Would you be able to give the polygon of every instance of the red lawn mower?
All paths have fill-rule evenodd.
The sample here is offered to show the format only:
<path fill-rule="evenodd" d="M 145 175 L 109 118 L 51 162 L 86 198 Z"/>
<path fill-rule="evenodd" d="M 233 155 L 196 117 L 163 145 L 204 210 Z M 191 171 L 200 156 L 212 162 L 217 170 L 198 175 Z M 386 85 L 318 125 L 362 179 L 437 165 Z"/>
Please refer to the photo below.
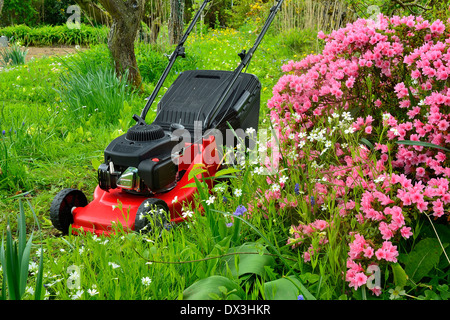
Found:
<path fill-rule="evenodd" d="M 50 208 L 50 216 L 53 226 L 66 235 L 71 228 L 73 234 L 90 232 L 98 235 L 114 233 L 115 225 L 121 224 L 124 230 L 142 232 L 155 227 L 166 227 L 185 220 L 182 214 L 182 205 L 192 205 L 197 188 L 188 186 L 193 182 L 193 178 L 189 179 L 189 172 L 198 164 L 203 164 L 207 169 L 206 176 L 213 177 L 220 166 L 222 145 L 222 138 L 235 134 L 229 128 L 237 129 L 258 128 L 261 84 L 255 75 L 241 72 L 248 64 L 284 0 L 276 0 L 277 4 L 272 7 L 269 15 L 254 45 L 247 53 L 244 49 L 239 55 L 242 60 L 235 71 L 195 70 L 182 72 L 161 99 L 157 106 L 156 117 L 151 124 L 146 124 L 145 117 L 178 56 L 185 57 L 184 44 L 203 10 L 211 0 L 205 0 L 174 51 L 169 58 L 169 62 L 144 108 L 140 116 L 134 115 L 135 124 L 124 134 L 113 140 L 104 151 L 104 162 L 98 167 L 98 185 L 95 190 L 92 202 L 88 203 L 86 196 L 78 189 L 64 189 L 55 196 Z M 231 144 L 227 138 L 227 147 L 233 147 L 235 140 L 233 136 Z"/>

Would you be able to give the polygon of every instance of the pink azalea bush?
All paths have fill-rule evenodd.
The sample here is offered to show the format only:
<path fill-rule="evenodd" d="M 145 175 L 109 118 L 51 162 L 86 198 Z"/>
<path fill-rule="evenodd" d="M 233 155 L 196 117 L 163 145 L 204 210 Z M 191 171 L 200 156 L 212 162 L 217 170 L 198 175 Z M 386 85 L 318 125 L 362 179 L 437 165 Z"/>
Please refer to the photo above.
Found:
<path fill-rule="evenodd" d="M 347 229 L 348 249 L 347 270 L 344 277 L 350 287 L 356 289 L 366 284 L 370 274 L 367 270 L 369 266 L 397 262 L 399 240 L 412 237 L 411 221 L 425 214 L 437 219 L 450 219 L 450 192 L 449 188 L 450 168 L 447 149 L 450 145 L 450 21 L 428 21 L 419 16 L 391 17 L 380 15 L 376 23 L 361 19 L 327 35 L 321 32 L 317 35 L 326 42 L 321 54 L 310 55 L 299 61 L 290 61 L 282 67 L 284 74 L 273 89 L 273 96 L 268 103 L 272 123 L 278 134 L 284 163 L 291 170 L 297 169 L 314 178 L 313 190 L 308 185 L 312 181 L 302 181 L 300 187 L 304 196 L 303 203 L 309 203 L 313 191 L 316 209 L 322 205 L 321 214 L 329 212 L 328 221 L 319 218 L 315 211 L 310 221 L 302 220 L 291 228 L 291 236 L 287 244 L 302 251 L 306 263 L 327 243 L 327 231 L 333 228 L 333 214 L 343 221 L 357 220 L 357 224 Z M 276 188 L 268 188 L 264 201 L 274 200 L 281 207 L 288 205 L 304 210 L 283 196 L 278 183 Z M 313 237 L 320 237 L 319 245 L 311 246 Z M 326 207 L 331 200 L 337 205 L 333 211 Z M 276 178 L 267 177 L 269 185 L 277 184 Z M 372 287 L 373 294 L 379 295 L 382 288 Z M 433 145 L 422 145 L 418 142 L 425 142 Z"/>

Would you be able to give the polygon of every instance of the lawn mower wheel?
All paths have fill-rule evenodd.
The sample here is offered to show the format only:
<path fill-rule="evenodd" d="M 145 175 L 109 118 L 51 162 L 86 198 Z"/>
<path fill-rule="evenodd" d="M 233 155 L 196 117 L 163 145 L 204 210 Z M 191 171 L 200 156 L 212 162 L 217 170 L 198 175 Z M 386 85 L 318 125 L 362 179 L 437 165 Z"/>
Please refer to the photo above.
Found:
<path fill-rule="evenodd" d="M 66 188 L 59 192 L 55 197 L 52 202 L 50 209 L 50 218 L 54 227 L 59 230 L 65 234 L 67 234 L 70 226 L 73 222 L 73 217 L 72 212 L 73 208 L 78 207 L 82 207 L 87 206 L 88 202 L 86 197 L 82 191 L 76 189 Z"/>
<path fill-rule="evenodd" d="M 154 229 L 155 231 L 165 229 L 169 229 L 171 226 L 170 219 L 168 218 L 169 212 L 168 206 L 165 201 L 155 198 L 149 198 L 142 202 L 142 203 L 139 207 L 136 214 L 134 231 L 138 232 L 147 233 L 152 231 Z"/>

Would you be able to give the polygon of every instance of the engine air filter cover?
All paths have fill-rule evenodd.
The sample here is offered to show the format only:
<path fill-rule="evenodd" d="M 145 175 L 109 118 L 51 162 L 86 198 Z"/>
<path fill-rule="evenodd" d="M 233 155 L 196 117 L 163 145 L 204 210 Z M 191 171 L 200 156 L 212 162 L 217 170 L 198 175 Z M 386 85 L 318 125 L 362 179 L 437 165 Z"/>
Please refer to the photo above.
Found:
<path fill-rule="evenodd" d="M 128 140 L 135 141 L 149 141 L 156 140 L 160 139 L 164 137 L 164 131 L 161 126 L 154 124 L 141 125 L 137 124 L 139 125 L 135 125 L 128 130 L 126 135 L 126 139 Z"/>

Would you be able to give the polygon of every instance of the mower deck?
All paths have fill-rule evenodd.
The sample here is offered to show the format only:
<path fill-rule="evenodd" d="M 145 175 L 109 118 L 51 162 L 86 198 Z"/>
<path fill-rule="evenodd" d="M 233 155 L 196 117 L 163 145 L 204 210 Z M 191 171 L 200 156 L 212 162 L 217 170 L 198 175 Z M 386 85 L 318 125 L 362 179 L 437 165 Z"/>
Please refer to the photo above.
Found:
<path fill-rule="evenodd" d="M 89 232 L 98 235 L 108 235 L 116 230 L 119 223 L 125 231 L 129 231 L 134 230 L 135 220 L 137 211 L 142 202 L 152 196 L 146 196 L 131 194 L 119 188 L 106 191 L 97 186 L 94 193 L 93 201 L 82 207 L 77 207 L 72 210 L 73 218 L 72 233 L 77 234 Z M 205 164 L 208 171 L 207 176 L 214 176 L 219 164 L 219 161 L 215 144 L 214 136 L 211 136 L 207 139 L 203 139 L 203 144 L 194 144 L 186 143 L 185 148 L 186 152 L 179 158 L 179 173 L 184 175 L 174 188 L 167 192 L 154 195 L 153 197 L 164 201 L 169 207 L 171 222 L 178 223 L 186 220 L 182 216 L 182 206 L 189 206 L 193 209 L 193 200 L 194 196 L 197 192 L 195 187 L 184 187 L 195 181 L 193 177 L 189 180 L 189 172 L 193 169 L 196 164 Z M 201 180 L 201 174 L 196 177 Z"/>

